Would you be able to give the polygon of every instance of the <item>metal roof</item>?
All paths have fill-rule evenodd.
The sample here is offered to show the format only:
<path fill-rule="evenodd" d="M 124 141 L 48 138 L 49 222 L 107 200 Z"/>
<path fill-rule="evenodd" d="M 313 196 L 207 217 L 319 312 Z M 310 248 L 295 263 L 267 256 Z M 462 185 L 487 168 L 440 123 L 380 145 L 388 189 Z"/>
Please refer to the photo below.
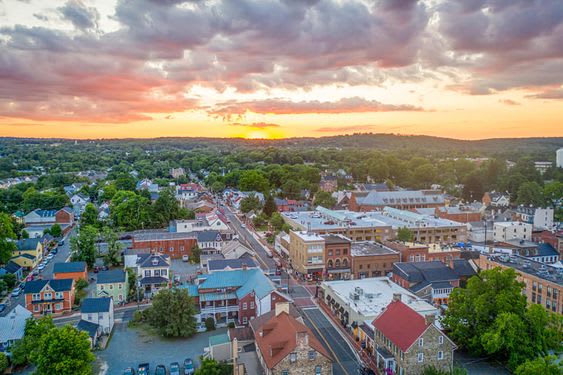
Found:
<path fill-rule="evenodd" d="M 108 297 L 100 297 L 96 298 L 87 298 L 82 301 L 81 308 L 81 313 L 90 313 L 109 312 L 112 304 L 112 298 Z"/>
<path fill-rule="evenodd" d="M 80 262 L 58 262 L 54 264 L 53 273 L 67 273 L 84 272 L 86 269 L 86 263 L 84 262 L 78 261 Z"/>
<path fill-rule="evenodd" d="M 100 284 L 116 283 L 121 282 L 125 282 L 126 278 L 126 273 L 124 270 L 120 269 L 113 269 L 115 270 L 102 271 L 98 273 L 97 279 L 97 283 Z"/>

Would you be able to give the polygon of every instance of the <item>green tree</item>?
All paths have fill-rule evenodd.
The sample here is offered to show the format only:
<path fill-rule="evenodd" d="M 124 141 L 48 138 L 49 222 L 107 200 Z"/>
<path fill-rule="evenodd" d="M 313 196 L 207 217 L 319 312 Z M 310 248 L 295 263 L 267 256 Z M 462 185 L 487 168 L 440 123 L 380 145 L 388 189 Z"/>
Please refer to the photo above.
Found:
<path fill-rule="evenodd" d="M 455 367 L 451 370 L 442 370 L 438 369 L 433 366 L 428 366 L 423 369 L 421 375 L 467 375 L 467 370 L 463 368 Z"/>
<path fill-rule="evenodd" d="M 5 353 L 0 352 L 0 374 L 2 374 L 8 369 L 9 365 L 8 357 L 4 354 Z"/>
<path fill-rule="evenodd" d="M 151 221 L 150 216 L 150 201 L 147 197 L 139 195 L 131 191 L 118 191 L 113 198 L 110 207 L 110 215 L 112 222 L 115 227 L 122 228 L 126 230 L 135 230 L 150 227 Z"/>
<path fill-rule="evenodd" d="M 24 337 L 20 340 L 11 348 L 12 358 L 12 363 L 17 366 L 23 365 L 29 363 L 32 359 L 33 356 L 37 355 L 37 351 L 39 350 L 39 344 L 43 337 L 45 335 L 51 330 L 55 328 L 51 317 L 47 316 L 39 319 L 27 319 L 24 332 Z"/>
<path fill-rule="evenodd" d="M 559 375 L 563 373 L 563 362 L 557 363 L 556 357 L 552 356 L 548 356 L 546 357 L 539 357 L 535 359 L 527 361 L 518 366 L 515 371 L 515 375 Z"/>
<path fill-rule="evenodd" d="M 98 236 L 98 232 L 96 228 L 90 225 L 81 227 L 80 231 L 77 236 L 71 238 L 70 244 L 73 261 L 82 261 L 86 262 L 89 268 L 93 267 L 95 263 L 97 252 L 96 247 L 96 243 Z"/>
<path fill-rule="evenodd" d="M 563 182 L 558 181 L 554 181 L 545 185 L 543 191 L 543 195 L 545 199 L 547 204 L 550 205 L 555 206 L 557 201 L 563 199 Z"/>
<path fill-rule="evenodd" d="M 0 280 L 4 281 L 7 287 L 7 288 L 11 289 L 12 288 L 16 285 L 17 281 L 16 275 L 7 273 L 1 277 L 0 276 Z"/>
<path fill-rule="evenodd" d="M 172 288 L 174 289 L 163 290 L 159 291 L 154 297 L 152 306 L 146 310 L 147 321 L 152 326 L 158 330 L 161 335 L 168 337 L 189 337 L 196 333 L 196 322 L 194 316 L 196 312 L 193 300 L 185 289 Z"/>
<path fill-rule="evenodd" d="M 332 197 L 331 193 L 323 191 L 319 191 L 315 194 L 314 201 L 314 206 L 320 206 L 331 209 L 337 203 L 335 198 L 333 197 Z"/>
<path fill-rule="evenodd" d="M 128 278 L 128 295 L 127 297 L 129 301 L 133 301 L 137 299 L 137 274 L 134 269 L 130 268 L 127 268 L 126 270 Z"/>
<path fill-rule="evenodd" d="M 61 226 L 57 223 L 56 223 L 52 225 L 50 229 L 50 233 L 53 237 L 58 238 L 62 237 L 63 234 Z"/>
<path fill-rule="evenodd" d="M 412 241 L 414 236 L 413 235 L 412 231 L 406 227 L 402 227 L 398 229 L 397 234 L 397 240 L 404 242 L 410 242 Z"/>
<path fill-rule="evenodd" d="M 80 331 L 71 326 L 67 325 L 66 326 L 49 330 L 39 341 L 37 350 L 32 354 L 32 362 L 37 366 L 35 374 L 42 375 L 88 375 L 92 374 L 92 362 L 96 359 L 90 349 L 90 344 L 88 336 L 86 332 Z"/>
<path fill-rule="evenodd" d="M 81 215 L 80 222 L 82 226 L 91 225 L 97 227 L 99 226 L 98 213 L 98 211 L 95 206 L 91 203 L 87 203 L 84 209 L 84 211 Z"/>
<path fill-rule="evenodd" d="M 124 173 L 118 176 L 114 182 L 116 190 L 130 191 L 134 191 L 136 187 L 136 181 L 130 174 Z"/>
<path fill-rule="evenodd" d="M 175 197 L 175 195 L 171 188 L 167 188 L 162 191 L 157 199 L 152 206 L 153 218 L 155 226 L 166 226 L 170 221 L 178 218 L 180 213 L 180 207 L 178 202 Z"/>
<path fill-rule="evenodd" d="M 190 262 L 194 263 L 195 264 L 200 264 L 201 250 L 197 244 L 195 244 L 191 249 L 191 253 L 189 257 Z"/>
<path fill-rule="evenodd" d="M 210 188 L 214 193 L 218 193 L 224 190 L 225 188 L 226 187 L 224 182 L 220 181 L 216 181 L 211 184 Z"/>
<path fill-rule="evenodd" d="M 108 266 L 117 266 L 121 264 L 121 253 L 122 245 L 118 241 L 118 237 L 116 233 L 112 229 L 108 227 L 104 227 L 101 234 L 104 241 L 107 245 L 107 251 L 104 255 L 104 264 Z"/>
<path fill-rule="evenodd" d="M 211 331 L 215 330 L 215 322 L 213 318 L 210 317 L 205 320 L 205 326 L 207 331 Z"/>
<path fill-rule="evenodd" d="M 480 201 L 484 193 L 484 185 L 482 179 L 481 174 L 475 172 L 466 177 L 463 181 L 463 188 L 462 195 L 464 200 L 468 202 L 472 202 L 476 200 Z"/>
<path fill-rule="evenodd" d="M 261 208 L 261 204 L 259 198 L 254 194 L 250 194 L 250 195 L 242 199 L 240 203 L 240 208 L 243 213 L 247 213 L 251 211 L 255 211 Z"/>
<path fill-rule="evenodd" d="M 275 203 L 274 197 L 270 194 L 268 194 L 266 198 L 263 210 L 264 213 L 268 218 L 271 217 L 274 212 L 277 212 L 277 207 Z"/>
<path fill-rule="evenodd" d="M 271 216 L 270 221 L 270 223 L 274 229 L 279 231 L 282 230 L 285 223 L 281 214 L 277 212 L 276 212 Z"/>
<path fill-rule="evenodd" d="M 516 202 L 519 204 L 525 205 L 542 206 L 544 203 L 543 192 L 541 186 L 536 182 L 525 182 L 517 189 L 517 198 Z"/>
<path fill-rule="evenodd" d="M 16 250 L 16 245 L 12 240 L 16 240 L 16 235 L 14 232 L 13 224 L 11 219 L 9 215 L 4 213 L 0 213 L 0 263 L 5 264 L 9 261 L 12 256 L 13 251 Z"/>
<path fill-rule="evenodd" d="M 269 184 L 267 179 L 261 171 L 255 170 L 248 170 L 242 172 L 239 179 L 239 189 L 242 191 L 256 191 L 260 192 L 265 193 L 269 190 Z"/>
<path fill-rule="evenodd" d="M 200 358 L 200 367 L 196 369 L 196 370 L 194 375 L 232 375 L 233 371 L 232 365 L 225 363 L 221 362 L 217 362 L 216 360 L 208 358 Z"/>

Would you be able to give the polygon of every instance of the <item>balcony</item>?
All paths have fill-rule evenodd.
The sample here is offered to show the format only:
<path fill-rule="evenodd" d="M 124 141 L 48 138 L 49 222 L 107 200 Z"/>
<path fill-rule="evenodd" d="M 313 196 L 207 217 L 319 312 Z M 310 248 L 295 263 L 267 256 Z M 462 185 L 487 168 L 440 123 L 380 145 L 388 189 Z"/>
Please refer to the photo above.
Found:
<path fill-rule="evenodd" d="M 212 314 L 221 313 L 236 312 L 240 311 L 238 305 L 232 305 L 230 306 L 211 306 L 201 307 L 200 311 L 202 315 L 203 314 Z"/>

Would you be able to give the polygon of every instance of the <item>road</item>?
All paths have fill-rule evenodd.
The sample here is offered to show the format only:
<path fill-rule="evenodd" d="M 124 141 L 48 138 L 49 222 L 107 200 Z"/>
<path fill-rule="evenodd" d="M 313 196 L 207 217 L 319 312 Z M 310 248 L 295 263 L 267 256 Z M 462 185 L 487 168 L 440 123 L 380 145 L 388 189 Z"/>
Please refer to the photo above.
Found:
<path fill-rule="evenodd" d="M 71 231 L 67 235 L 64 239 L 64 245 L 58 247 L 58 251 L 56 255 L 49 262 L 43 270 L 39 272 L 40 276 L 45 279 L 52 278 L 53 274 L 53 268 L 55 263 L 60 262 L 66 262 L 70 255 L 70 238 L 76 234 L 76 227 L 73 227 Z M 6 299 L 7 307 L 0 315 L 1 316 L 5 316 L 19 304 L 25 307 L 25 300 L 24 295 L 22 292 L 18 297 L 14 298 L 13 297 L 9 297 Z"/>
<path fill-rule="evenodd" d="M 114 309 L 114 320 L 117 322 L 127 322 L 133 319 L 133 314 L 139 309 L 144 310 L 152 304 L 145 304 L 140 306 L 134 305 Z M 69 316 L 64 316 L 52 318 L 56 326 L 63 326 L 69 324 L 73 325 L 78 322 L 81 318 L 79 313 Z"/>

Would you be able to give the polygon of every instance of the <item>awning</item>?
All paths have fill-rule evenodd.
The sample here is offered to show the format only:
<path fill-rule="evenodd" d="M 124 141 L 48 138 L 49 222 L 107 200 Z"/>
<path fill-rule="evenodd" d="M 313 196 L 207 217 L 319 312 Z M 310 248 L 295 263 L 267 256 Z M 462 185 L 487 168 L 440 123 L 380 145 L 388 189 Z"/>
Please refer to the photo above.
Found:
<path fill-rule="evenodd" d="M 343 273 L 350 273 L 350 269 L 348 268 L 344 269 L 330 269 L 329 268 L 328 273 L 332 274 Z"/>
<path fill-rule="evenodd" d="M 387 348 L 380 346 L 378 347 L 377 347 L 376 351 L 378 355 L 379 356 L 385 360 L 392 359 L 394 359 L 394 356 Z"/>

